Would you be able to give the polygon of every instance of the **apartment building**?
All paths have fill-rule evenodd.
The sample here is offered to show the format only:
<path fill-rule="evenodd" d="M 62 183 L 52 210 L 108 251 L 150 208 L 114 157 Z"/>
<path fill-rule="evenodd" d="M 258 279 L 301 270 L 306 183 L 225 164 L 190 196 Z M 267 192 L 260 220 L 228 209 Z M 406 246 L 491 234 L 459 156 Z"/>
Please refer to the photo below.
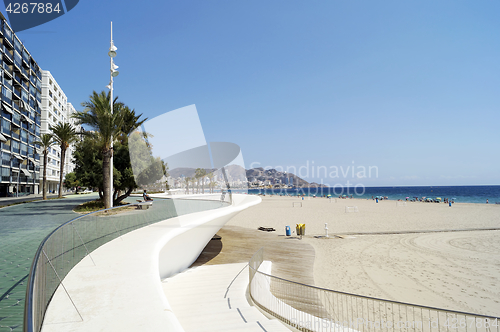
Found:
<path fill-rule="evenodd" d="M 72 104 L 67 101 L 67 98 L 60 86 L 49 71 L 42 70 L 42 98 L 41 129 L 41 133 L 51 133 L 50 127 L 62 123 L 71 123 L 79 132 L 81 128 L 76 125 L 76 121 L 71 117 L 76 111 Z M 47 192 L 58 192 L 60 172 L 61 154 L 59 145 L 55 144 L 50 150 L 48 155 L 47 176 Z M 63 173 L 63 177 L 74 170 L 73 158 L 74 146 L 72 145 L 66 150 L 65 165 Z M 43 156 L 40 160 L 43 168 Z"/>
<path fill-rule="evenodd" d="M 0 79 L 1 83 L 0 122 L 0 174 L 1 178 L 0 185 L 0 196 L 35 194 L 39 192 L 40 170 L 40 152 L 33 144 L 40 138 L 41 112 L 41 82 L 42 76 L 41 69 L 17 36 L 13 32 L 4 17 L 0 13 Z"/>

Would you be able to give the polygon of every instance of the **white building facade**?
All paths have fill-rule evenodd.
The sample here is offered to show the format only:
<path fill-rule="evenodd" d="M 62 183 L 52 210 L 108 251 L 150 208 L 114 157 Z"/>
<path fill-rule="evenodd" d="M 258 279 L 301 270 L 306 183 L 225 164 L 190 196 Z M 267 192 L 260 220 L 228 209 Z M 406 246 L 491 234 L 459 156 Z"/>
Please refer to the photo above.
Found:
<path fill-rule="evenodd" d="M 77 131 L 81 130 L 80 126 L 75 125 L 76 121 L 71 117 L 76 111 L 72 104 L 68 102 L 65 94 L 49 71 L 42 70 L 42 102 L 41 125 L 41 134 L 47 134 L 52 133 L 49 128 L 60 123 L 69 123 L 73 125 Z M 54 144 L 48 153 L 47 176 L 47 193 L 58 193 L 59 184 L 61 157 L 61 152 L 59 144 Z M 63 180 L 66 175 L 74 170 L 75 166 L 72 160 L 73 159 L 74 145 L 71 145 L 66 151 L 63 175 Z M 43 172 L 43 155 L 41 155 L 40 162 L 41 162 L 40 191 L 42 190 Z"/>

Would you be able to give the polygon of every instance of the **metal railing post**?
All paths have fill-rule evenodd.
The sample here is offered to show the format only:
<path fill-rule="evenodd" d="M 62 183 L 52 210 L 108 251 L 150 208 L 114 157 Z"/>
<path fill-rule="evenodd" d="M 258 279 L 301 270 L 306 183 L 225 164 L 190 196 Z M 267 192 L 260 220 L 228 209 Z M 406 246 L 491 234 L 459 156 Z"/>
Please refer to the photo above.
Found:
<path fill-rule="evenodd" d="M 83 318 L 75 304 L 73 300 L 69 294 L 60 277 L 53 265 L 51 261 L 48 257 L 44 250 L 42 250 L 42 252 L 46 258 L 51 267 L 59 280 L 60 283 L 64 290 L 65 291 L 74 307 L 83 322 Z"/>

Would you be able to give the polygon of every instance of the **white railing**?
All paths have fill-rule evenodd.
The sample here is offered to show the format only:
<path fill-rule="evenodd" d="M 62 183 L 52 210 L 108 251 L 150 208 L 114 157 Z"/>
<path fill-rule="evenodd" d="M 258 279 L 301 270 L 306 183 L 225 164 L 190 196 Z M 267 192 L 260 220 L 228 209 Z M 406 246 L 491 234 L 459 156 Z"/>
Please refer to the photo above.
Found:
<path fill-rule="evenodd" d="M 500 317 L 495 317 L 417 305 L 375 298 L 320 288 L 291 281 L 271 275 L 270 262 L 264 260 L 264 251 L 262 247 L 251 259 L 249 263 L 249 293 L 255 304 L 263 310 L 301 331 L 336 332 L 372 331 L 401 332 L 413 331 L 418 332 L 499 332 Z"/>

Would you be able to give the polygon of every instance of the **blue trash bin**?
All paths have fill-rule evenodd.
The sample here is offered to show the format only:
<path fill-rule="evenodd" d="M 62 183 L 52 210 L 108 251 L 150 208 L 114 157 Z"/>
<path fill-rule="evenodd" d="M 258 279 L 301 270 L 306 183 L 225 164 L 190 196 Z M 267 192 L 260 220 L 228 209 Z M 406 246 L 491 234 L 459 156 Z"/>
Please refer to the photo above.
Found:
<path fill-rule="evenodd" d="M 286 226 L 285 228 L 286 234 L 286 236 L 291 236 L 291 231 L 290 226 Z"/>

